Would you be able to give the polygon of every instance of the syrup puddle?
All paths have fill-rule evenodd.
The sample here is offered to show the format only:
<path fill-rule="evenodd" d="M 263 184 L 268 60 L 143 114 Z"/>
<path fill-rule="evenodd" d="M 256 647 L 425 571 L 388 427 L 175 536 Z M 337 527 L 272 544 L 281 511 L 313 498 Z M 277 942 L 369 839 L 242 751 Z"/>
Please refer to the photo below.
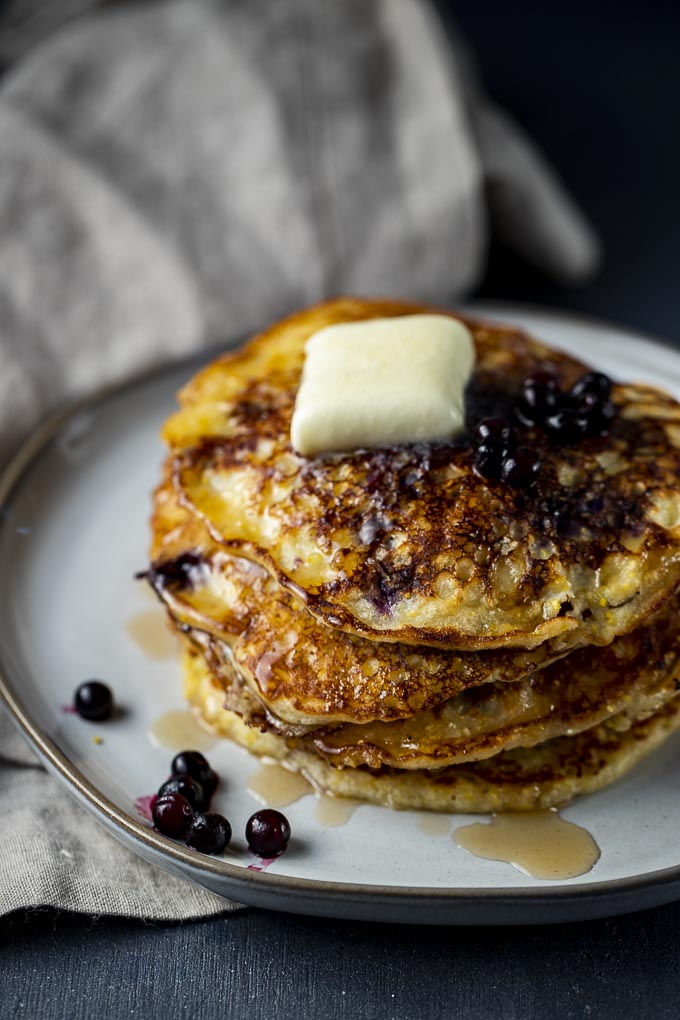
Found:
<path fill-rule="evenodd" d="M 127 622 L 125 628 L 128 635 L 147 657 L 156 660 L 176 659 L 178 655 L 178 639 L 168 626 L 166 615 L 161 609 L 157 608 L 143 611 L 130 618 Z"/>
<path fill-rule="evenodd" d="M 452 820 L 450 816 L 433 813 L 425 813 L 418 818 L 417 822 L 417 826 L 420 831 L 426 835 L 431 836 L 441 836 L 448 835 L 451 829 Z"/>
<path fill-rule="evenodd" d="M 265 806 L 275 808 L 285 807 L 315 792 L 310 782 L 301 774 L 274 763 L 262 763 L 249 778 L 247 784 L 248 791 Z M 316 821 L 325 827 L 329 828 L 342 826 L 347 822 L 361 802 L 350 798 L 334 797 L 319 793 L 314 815 Z"/>
<path fill-rule="evenodd" d="M 178 751 L 188 749 L 207 751 L 214 747 L 218 741 L 218 736 L 200 727 L 190 710 L 170 710 L 155 720 L 148 733 L 150 739 L 153 744 L 173 751 Z"/>
<path fill-rule="evenodd" d="M 320 794 L 314 816 L 316 821 L 325 827 L 331 828 L 341 826 L 347 823 L 356 809 L 362 802 L 356 799 L 340 797 L 333 797 L 326 794 Z"/>
<path fill-rule="evenodd" d="M 313 792 L 313 787 L 303 775 L 285 768 L 281 765 L 264 763 L 249 777 L 247 784 L 248 791 L 266 806 L 276 808 L 290 805 L 305 796 Z"/>
<path fill-rule="evenodd" d="M 561 880 L 577 877 L 590 871 L 600 857 L 600 850 L 591 834 L 583 828 L 562 818 L 556 809 L 546 811 L 505 813 L 491 816 L 490 823 L 476 823 L 458 828 L 452 835 L 452 839 L 463 849 L 480 858 L 507 862 L 535 878 L 549 880 Z"/>
<path fill-rule="evenodd" d="M 138 588 L 144 600 L 155 607 L 157 610 L 162 609 L 162 605 L 159 601 L 159 599 L 154 590 L 148 582 L 142 582 Z"/>

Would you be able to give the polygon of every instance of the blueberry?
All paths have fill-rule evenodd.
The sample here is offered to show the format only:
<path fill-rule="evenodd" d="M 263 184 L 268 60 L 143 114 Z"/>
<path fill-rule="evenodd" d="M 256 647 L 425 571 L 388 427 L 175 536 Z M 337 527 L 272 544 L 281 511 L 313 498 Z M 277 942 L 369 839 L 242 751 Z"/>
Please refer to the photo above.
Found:
<path fill-rule="evenodd" d="M 171 765 L 171 772 L 173 776 L 187 775 L 202 784 L 211 771 L 209 764 L 204 756 L 199 752 L 195 750 L 185 750 L 179 752 L 173 759 Z"/>
<path fill-rule="evenodd" d="M 556 407 L 560 392 L 557 377 L 551 372 L 543 370 L 538 370 L 529 375 L 524 381 L 515 408 L 515 414 L 521 423 L 527 426 L 541 425 Z"/>
<path fill-rule="evenodd" d="M 186 842 L 189 847 L 206 854 L 219 854 L 228 846 L 232 833 L 231 825 L 228 820 L 218 813 L 209 812 L 196 814 L 189 825 L 186 835 Z"/>
<path fill-rule="evenodd" d="M 549 528 L 551 524 L 557 534 L 564 538 L 577 538 L 581 532 L 582 526 L 582 522 L 567 510 L 555 511 L 552 516 L 552 520 L 547 519 L 545 523 Z"/>
<path fill-rule="evenodd" d="M 610 401 L 605 401 L 599 405 L 589 417 L 589 435 L 594 436 L 605 436 L 609 434 L 613 420 L 616 416 L 616 406 Z"/>
<path fill-rule="evenodd" d="M 217 787 L 219 780 L 217 773 L 212 769 L 204 756 L 196 750 L 185 750 L 178 753 L 173 760 L 171 766 L 172 777 L 178 777 L 184 775 L 189 776 L 202 786 L 204 797 L 204 807 L 208 807 Z"/>
<path fill-rule="evenodd" d="M 174 559 L 155 563 L 147 570 L 139 572 L 134 576 L 138 579 L 145 579 L 156 589 L 168 589 L 172 591 L 180 591 L 193 588 L 200 568 L 205 562 L 201 554 L 193 552 L 187 552 Z"/>
<path fill-rule="evenodd" d="M 291 833 L 290 825 L 286 817 L 279 811 L 272 809 L 264 809 L 253 814 L 246 825 L 246 839 L 249 847 L 258 856 L 264 858 L 272 858 L 281 855 L 287 847 Z"/>
<path fill-rule="evenodd" d="M 482 445 L 506 447 L 510 444 L 512 437 L 512 430 L 510 425 L 504 418 L 496 417 L 482 419 L 475 428 L 475 436 Z"/>
<path fill-rule="evenodd" d="M 568 398 L 570 406 L 587 420 L 586 434 L 592 436 L 604 436 L 608 434 L 613 420 L 616 414 L 616 408 L 610 399 L 612 387 L 611 381 L 605 374 L 592 372 L 584 375 L 575 383 L 570 392 Z"/>
<path fill-rule="evenodd" d="M 527 447 L 519 447 L 504 459 L 501 471 L 501 480 L 514 487 L 530 487 L 534 482 L 540 470 L 541 460 L 537 453 Z"/>
<path fill-rule="evenodd" d="M 213 770 L 210 768 L 201 785 L 203 789 L 206 805 L 208 807 L 217 788 L 219 781 L 219 775 Z"/>
<path fill-rule="evenodd" d="M 553 441 L 567 445 L 573 444 L 578 442 L 589 434 L 591 428 L 592 420 L 590 415 L 582 413 L 580 409 L 567 406 L 563 406 L 547 418 L 545 425 L 546 432 Z"/>
<path fill-rule="evenodd" d="M 177 793 L 157 797 L 152 809 L 153 822 L 158 831 L 167 836 L 177 838 L 184 836 L 194 816 L 194 810 L 186 798 Z"/>
<path fill-rule="evenodd" d="M 610 379 L 602 373 L 595 372 L 591 372 L 582 376 L 573 386 L 570 392 L 570 396 L 577 398 L 581 397 L 587 394 L 593 395 L 602 402 L 608 401 L 611 394 L 612 384 Z"/>
<path fill-rule="evenodd" d="M 172 778 L 163 783 L 158 790 L 158 796 L 159 798 L 172 794 L 178 794 L 184 797 L 195 811 L 202 811 L 205 806 L 205 797 L 203 787 L 188 775 L 181 775 Z"/>
<path fill-rule="evenodd" d="M 97 680 L 90 680 L 81 684 L 76 690 L 74 701 L 76 710 L 83 719 L 100 722 L 109 719 L 112 715 L 114 704 L 111 690 L 107 685 Z"/>
<path fill-rule="evenodd" d="M 605 505 L 604 495 L 598 494 L 586 499 L 582 503 L 581 508 L 583 513 L 588 516 L 596 516 L 602 513 Z"/>
<path fill-rule="evenodd" d="M 598 413 L 602 403 L 601 398 L 594 393 L 590 392 L 586 392 L 579 395 L 569 394 L 563 402 L 563 406 L 572 410 L 586 417 L 590 418 Z"/>
<path fill-rule="evenodd" d="M 476 450 L 474 456 L 474 472 L 489 480 L 496 480 L 500 477 L 503 460 L 508 453 L 507 447 L 497 447 L 483 442 Z"/>

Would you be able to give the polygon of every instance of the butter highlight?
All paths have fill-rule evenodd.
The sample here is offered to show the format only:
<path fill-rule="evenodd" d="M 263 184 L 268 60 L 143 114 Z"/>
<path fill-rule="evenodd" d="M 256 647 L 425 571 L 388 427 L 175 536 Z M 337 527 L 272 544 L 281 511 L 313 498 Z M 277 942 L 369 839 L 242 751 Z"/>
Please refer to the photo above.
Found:
<path fill-rule="evenodd" d="M 463 431 L 465 418 L 464 390 L 474 367 L 474 342 L 465 324 L 446 315 L 424 314 L 333 324 L 312 335 L 305 346 L 306 359 L 291 426 L 291 442 L 297 452 L 306 456 L 407 443 L 453 439 Z"/>

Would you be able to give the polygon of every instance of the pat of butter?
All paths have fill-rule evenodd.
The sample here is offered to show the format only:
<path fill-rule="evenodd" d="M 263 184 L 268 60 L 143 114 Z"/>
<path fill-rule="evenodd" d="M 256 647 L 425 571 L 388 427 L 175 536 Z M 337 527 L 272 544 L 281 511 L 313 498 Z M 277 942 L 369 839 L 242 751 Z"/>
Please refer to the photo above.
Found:
<path fill-rule="evenodd" d="M 291 426 L 291 441 L 296 451 L 305 456 L 398 444 L 452 439 L 463 431 L 465 418 L 464 391 L 474 365 L 474 343 L 468 329 L 458 320 L 443 315 L 421 314 L 336 324 L 321 329 L 308 339 L 305 350 L 306 357 Z"/>

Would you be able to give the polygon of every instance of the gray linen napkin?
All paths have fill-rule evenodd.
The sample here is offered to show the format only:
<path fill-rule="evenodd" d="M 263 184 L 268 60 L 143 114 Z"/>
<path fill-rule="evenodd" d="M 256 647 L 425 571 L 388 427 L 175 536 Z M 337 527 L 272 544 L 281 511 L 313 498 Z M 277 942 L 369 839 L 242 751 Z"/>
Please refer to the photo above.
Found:
<path fill-rule="evenodd" d="M 39 417 L 58 401 L 219 339 L 244 333 L 295 307 L 337 292 L 394 294 L 446 302 L 464 294 L 479 280 L 492 228 L 531 259 L 568 281 L 588 274 L 598 258 L 592 232 L 521 131 L 483 96 L 461 43 L 450 48 L 427 0 L 199 0 L 133 5 L 108 4 L 78 18 L 88 0 L 28 0 L 22 23 L 22 0 L 15 0 L 3 35 L 0 21 L 0 59 L 21 55 L 0 83 L 0 452 L 4 456 Z M 235 905 L 156 871 L 127 853 L 46 775 L 2 718 L 0 729 L 0 911 L 47 904 L 83 911 L 169 919 L 209 915 Z M 31 49 L 31 25 L 43 39 Z M 60 11 L 68 21 L 53 31 Z"/>

